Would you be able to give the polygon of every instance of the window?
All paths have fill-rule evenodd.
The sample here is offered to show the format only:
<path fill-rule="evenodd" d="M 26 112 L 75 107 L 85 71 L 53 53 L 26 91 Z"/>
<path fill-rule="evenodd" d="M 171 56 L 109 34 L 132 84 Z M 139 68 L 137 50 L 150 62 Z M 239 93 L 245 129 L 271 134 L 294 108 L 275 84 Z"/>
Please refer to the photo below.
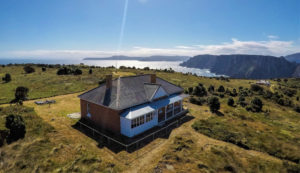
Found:
<path fill-rule="evenodd" d="M 179 113 L 180 111 L 181 113 L 181 101 L 178 101 L 174 103 L 174 113 L 175 115 Z"/>
<path fill-rule="evenodd" d="M 87 117 L 91 118 L 90 109 L 90 105 L 91 104 L 87 103 Z"/>
<path fill-rule="evenodd" d="M 173 109 L 173 104 L 169 104 L 167 107 L 167 112 L 174 110 Z"/>
<path fill-rule="evenodd" d="M 153 112 L 146 114 L 146 122 L 148 122 L 152 120 L 153 120 L 154 114 Z"/>
<path fill-rule="evenodd" d="M 141 116 L 136 118 L 131 120 L 131 128 L 134 128 L 143 124 L 144 124 L 145 121 L 143 120 L 145 120 L 144 117 L 145 116 Z"/>
<path fill-rule="evenodd" d="M 87 104 L 87 112 L 89 113 L 90 108 L 90 104 L 88 102 Z"/>

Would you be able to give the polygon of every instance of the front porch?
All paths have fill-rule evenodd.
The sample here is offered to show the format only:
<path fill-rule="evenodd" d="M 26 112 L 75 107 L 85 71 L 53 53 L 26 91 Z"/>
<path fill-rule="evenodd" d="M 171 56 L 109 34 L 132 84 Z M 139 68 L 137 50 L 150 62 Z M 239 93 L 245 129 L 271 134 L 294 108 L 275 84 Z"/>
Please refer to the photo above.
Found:
<path fill-rule="evenodd" d="M 128 137 L 133 137 L 142 133 L 156 126 L 163 126 L 167 121 L 172 119 L 180 115 L 184 112 L 183 105 L 183 101 L 184 95 L 174 95 L 167 98 L 150 103 L 138 106 L 130 109 L 122 114 L 120 118 L 121 126 L 121 134 Z"/>

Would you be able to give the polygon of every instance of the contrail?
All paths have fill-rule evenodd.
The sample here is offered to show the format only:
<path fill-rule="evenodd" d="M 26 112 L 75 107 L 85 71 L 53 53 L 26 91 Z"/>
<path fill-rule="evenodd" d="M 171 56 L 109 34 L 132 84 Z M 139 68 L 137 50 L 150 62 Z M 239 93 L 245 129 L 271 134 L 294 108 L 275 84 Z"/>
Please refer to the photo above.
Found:
<path fill-rule="evenodd" d="M 124 31 L 126 23 L 127 14 L 128 4 L 129 0 L 125 0 L 125 4 L 123 14 L 121 29 L 120 34 L 118 46 L 118 48 L 117 52 L 119 53 L 122 48 L 122 44 L 123 40 Z"/>

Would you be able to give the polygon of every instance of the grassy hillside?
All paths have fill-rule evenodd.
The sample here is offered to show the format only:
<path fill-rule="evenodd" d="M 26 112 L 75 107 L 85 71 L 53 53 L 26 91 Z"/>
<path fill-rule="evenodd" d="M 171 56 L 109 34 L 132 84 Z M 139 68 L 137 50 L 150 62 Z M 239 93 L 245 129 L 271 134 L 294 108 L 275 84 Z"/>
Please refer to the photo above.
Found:
<path fill-rule="evenodd" d="M 295 107 L 300 104 L 298 97 L 300 96 L 300 83 L 298 79 L 278 80 L 271 80 L 271 87 L 264 86 L 262 91 L 251 91 L 251 85 L 256 81 L 235 79 L 226 80 L 219 78 L 209 78 L 159 71 L 155 72 L 160 77 L 181 86 L 186 90 L 201 83 L 207 90 L 211 84 L 215 87 L 215 92 L 209 93 L 204 97 L 192 96 L 196 99 L 203 100 L 202 105 L 190 103 L 187 98 L 183 105 L 190 110 L 189 114 L 194 118 L 173 130 L 168 138 L 159 138 L 131 154 L 124 151 L 116 153 L 100 145 L 102 140 L 94 140 L 72 127 L 77 121 L 67 117 L 66 115 L 80 110 L 78 95 L 80 91 L 97 86 L 99 81 L 103 79 L 105 74 L 113 72 L 114 77 L 132 75 L 143 73 L 154 73 L 155 71 L 131 69 L 124 69 L 116 71 L 112 69 L 97 68 L 93 69 L 93 74 L 88 74 L 89 68 L 80 67 L 83 71 L 83 75 L 79 76 L 70 75 L 60 76 L 56 75 L 57 68 L 47 68 L 47 72 L 42 72 L 40 67 L 35 67 L 36 72 L 31 74 L 24 74 L 22 66 L 13 66 L 9 67 L 0 67 L 1 74 L 10 73 L 12 77 L 12 81 L 8 83 L 0 83 L 1 103 L 8 103 L 14 96 L 14 89 L 18 86 L 23 85 L 29 87 L 29 99 L 62 95 L 50 98 L 56 100 L 57 104 L 40 106 L 34 105 L 34 100 L 24 102 L 25 107 L 3 105 L 0 114 L 0 129 L 5 129 L 5 116 L 12 112 L 20 114 L 25 118 L 27 132 L 25 138 L 10 144 L 6 144 L 0 148 L 0 170 L 7 172 L 30 172 L 38 170 L 42 172 L 150 172 L 299 172 L 300 130 L 300 113 L 295 111 Z M 218 114 L 210 112 L 206 100 L 212 96 L 217 96 L 222 104 Z M 261 112 L 247 111 L 247 107 L 251 106 L 251 100 L 255 97 L 260 98 L 264 104 Z M 235 88 L 238 95 L 234 97 L 227 93 L 216 91 L 220 85 L 232 92 Z M 246 94 L 245 103 L 249 105 L 242 106 L 238 101 L 240 96 Z M 235 100 L 234 106 L 228 106 L 227 101 L 230 96 Z M 68 93 L 78 92 L 73 95 Z"/>
<path fill-rule="evenodd" d="M 67 172 L 106 171 L 118 170 L 117 166 L 112 168 L 108 160 L 104 159 L 98 154 L 90 151 L 84 147 L 80 146 L 72 148 L 69 145 L 70 141 L 66 140 L 61 140 L 57 143 L 55 139 L 57 131 L 54 127 L 47 123 L 35 113 L 34 109 L 29 107 L 15 106 L 9 106 L 4 108 L 0 112 L 1 119 L 0 124 L 4 123 L 2 118 L 9 114 L 17 114 L 22 116 L 25 121 L 26 127 L 26 135 L 24 139 L 21 139 L 8 145 L 1 146 L 0 159 L 0 170 L 4 172 L 62 172 L 60 171 Z"/>

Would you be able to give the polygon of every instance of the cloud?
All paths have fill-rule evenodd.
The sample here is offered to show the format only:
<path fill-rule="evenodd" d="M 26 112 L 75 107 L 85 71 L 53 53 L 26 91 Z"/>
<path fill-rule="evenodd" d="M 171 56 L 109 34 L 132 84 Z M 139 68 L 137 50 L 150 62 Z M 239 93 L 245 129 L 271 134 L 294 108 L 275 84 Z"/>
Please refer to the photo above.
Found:
<path fill-rule="evenodd" d="M 273 35 L 269 35 L 267 36 L 270 40 L 279 39 L 279 36 Z"/>
<path fill-rule="evenodd" d="M 269 40 L 267 41 L 242 41 L 233 38 L 230 42 L 218 44 L 210 45 L 184 45 L 176 46 L 172 48 L 155 48 L 136 46 L 132 48 L 127 50 L 115 51 L 93 50 L 30 50 L 23 51 L 25 50 L 16 51 L 0 52 L 0 57 L 19 57 L 26 58 L 30 57 L 39 58 L 73 58 L 96 57 L 106 57 L 114 55 L 140 56 L 163 55 L 173 55 L 192 56 L 202 54 L 213 54 L 217 55 L 222 54 L 249 54 L 264 55 L 283 56 L 297 52 L 300 52 L 300 45 L 296 45 L 294 42 L 290 41 Z"/>

